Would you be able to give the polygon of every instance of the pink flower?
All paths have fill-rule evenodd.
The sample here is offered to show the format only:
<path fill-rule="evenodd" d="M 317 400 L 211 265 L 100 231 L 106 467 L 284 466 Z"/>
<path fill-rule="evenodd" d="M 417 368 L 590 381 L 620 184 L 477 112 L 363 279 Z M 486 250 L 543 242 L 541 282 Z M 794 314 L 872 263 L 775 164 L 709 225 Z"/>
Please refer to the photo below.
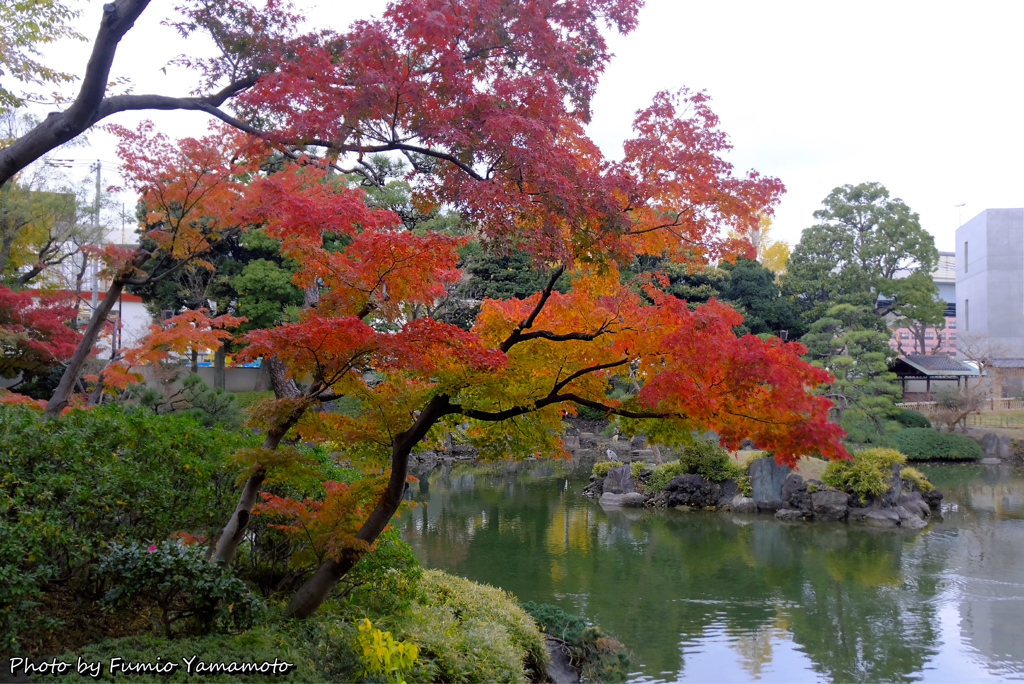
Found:
<path fill-rule="evenodd" d="M 147 549 L 148 552 L 153 552 L 157 550 L 157 546 L 155 545 L 150 545 Z"/>

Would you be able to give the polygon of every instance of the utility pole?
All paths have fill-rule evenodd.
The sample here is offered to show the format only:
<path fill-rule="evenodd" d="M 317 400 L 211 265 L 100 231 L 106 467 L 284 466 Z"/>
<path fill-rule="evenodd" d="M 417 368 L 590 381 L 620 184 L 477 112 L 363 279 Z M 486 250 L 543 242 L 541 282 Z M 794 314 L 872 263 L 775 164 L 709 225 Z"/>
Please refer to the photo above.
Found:
<path fill-rule="evenodd" d="M 94 221 L 94 236 L 98 236 L 99 230 L 100 197 L 101 185 L 101 171 L 102 163 L 98 159 L 95 166 L 96 177 L 95 182 Z M 93 261 L 91 277 L 91 286 L 92 292 L 91 305 L 94 312 L 98 307 L 98 293 L 99 285 L 98 278 L 99 262 L 97 258 L 93 256 Z"/>

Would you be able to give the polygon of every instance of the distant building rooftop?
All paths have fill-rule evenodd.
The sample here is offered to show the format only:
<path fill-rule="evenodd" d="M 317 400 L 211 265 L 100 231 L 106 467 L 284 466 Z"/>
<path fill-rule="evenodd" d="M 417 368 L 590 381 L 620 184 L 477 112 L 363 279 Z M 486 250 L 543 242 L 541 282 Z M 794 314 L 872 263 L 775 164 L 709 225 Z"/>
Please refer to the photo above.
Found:
<path fill-rule="evenodd" d="M 965 375 L 974 376 L 978 374 L 977 369 L 948 357 L 940 355 L 921 355 L 915 354 L 898 358 L 896 362 L 896 374 L 901 374 L 898 368 L 901 363 L 910 367 L 903 369 L 905 373 L 912 370 L 926 376 L 956 376 Z M 1024 359 L 1021 359 L 1022 365 L 1024 365 Z"/>

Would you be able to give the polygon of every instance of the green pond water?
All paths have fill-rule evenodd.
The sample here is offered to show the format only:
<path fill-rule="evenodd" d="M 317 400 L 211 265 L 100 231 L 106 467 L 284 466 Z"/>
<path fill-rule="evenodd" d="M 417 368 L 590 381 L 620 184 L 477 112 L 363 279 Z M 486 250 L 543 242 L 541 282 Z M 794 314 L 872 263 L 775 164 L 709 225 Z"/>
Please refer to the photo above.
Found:
<path fill-rule="evenodd" d="M 417 504 L 396 521 L 423 564 L 512 591 L 519 599 L 556 604 L 615 635 L 634 653 L 632 682 L 819 682 L 976 682 L 1024 680 L 1024 472 L 1003 466 L 938 466 L 921 468 L 946 494 L 940 516 L 921 532 L 882 531 L 839 523 L 783 524 L 770 515 L 738 516 L 727 513 L 607 509 L 580 495 L 590 470 L 586 464 L 536 461 L 494 466 L 445 465 L 419 474 L 409 493 Z"/>

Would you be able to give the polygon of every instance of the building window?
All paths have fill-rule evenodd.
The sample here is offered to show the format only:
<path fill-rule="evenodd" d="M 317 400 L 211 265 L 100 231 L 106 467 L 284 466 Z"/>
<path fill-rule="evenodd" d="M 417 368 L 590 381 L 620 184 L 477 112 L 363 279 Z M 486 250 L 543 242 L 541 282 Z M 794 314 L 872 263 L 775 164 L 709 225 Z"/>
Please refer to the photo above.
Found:
<path fill-rule="evenodd" d="M 968 243 L 966 240 L 964 243 L 964 272 L 967 273 L 968 271 Z"/>
<path fill-rule="evenodd" d="M 965 300 L 964 309 L 964 313 L 965 331 L 969 331 L 969 300 Z"/>
<path fill-rule="evenodd" d="M 956 339 L 956 334 L 955 332 L 949 334 L 949 340 L 951 341 L 955 341 Z"/>
<path fill-rule="evenodd" d="M 933 340 L 934 338 L 934 333 L 930 332 L 926 332 L 924 336 L 925 340 Z"/>
<path fill-rule="evenodd" d="M 907 332 L 900 332 L 899 335 L 899 339 L 904 340 L 908 340 L 909 338 L 909 333 Z"/>
<path fill-rule="evenodd" d="M 947 329 L 952 330 L 956 330 L 957 326 L 955 321 L 948 321 L 947 324 Z"/>

